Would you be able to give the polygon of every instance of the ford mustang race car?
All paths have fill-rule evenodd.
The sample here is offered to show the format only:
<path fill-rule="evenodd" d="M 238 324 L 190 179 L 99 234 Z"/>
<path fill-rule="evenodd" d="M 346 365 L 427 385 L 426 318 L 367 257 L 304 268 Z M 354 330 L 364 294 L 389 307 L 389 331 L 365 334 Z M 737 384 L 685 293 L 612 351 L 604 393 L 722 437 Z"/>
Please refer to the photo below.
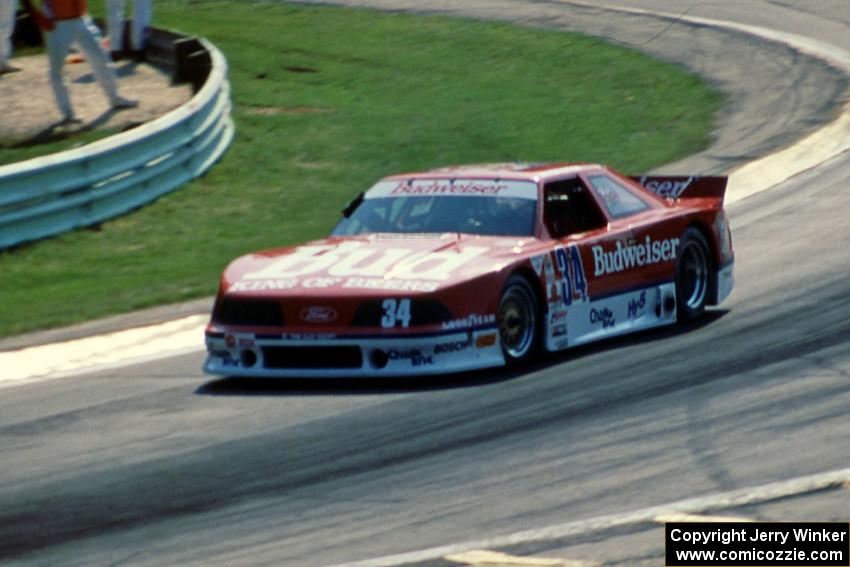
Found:
<path fill-rule="evenodd" d="M 434 374 L 521 363 L 541 350 L 554 351 L 604 338 L 695 318 L 727 297 L 733 288 L 733 254 L 730 231 L 723 205 L 726 177 L 626 177 L 604 166 L 589 164 L 495 164 L 446 168 L 385 178 L 351 201 L 329 237 L 298 246 L 257 252 L 236 259 L 224 270 L 206 337 L 208 356 L 203 369 L 216 375 L 286 377 L 375 376 Z"/>

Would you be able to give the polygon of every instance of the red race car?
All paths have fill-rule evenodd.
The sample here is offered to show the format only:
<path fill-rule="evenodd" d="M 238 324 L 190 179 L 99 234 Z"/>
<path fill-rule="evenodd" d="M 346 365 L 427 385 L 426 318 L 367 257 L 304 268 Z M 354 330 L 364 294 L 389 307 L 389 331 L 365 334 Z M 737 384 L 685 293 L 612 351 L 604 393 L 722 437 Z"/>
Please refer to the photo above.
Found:
<path fill-rule="evenodd" d="M 495 164 L 454 167 L 384 178 L 349 204 L 330 237 L 294 247 L 263 251 L 238 258 L 225 269 L 206 336 L 208 355 L 204 370 L 217 375 L 287 377 L 418 375 L 461 371 L 523 362 L 541 349 L 554 351 L 608 337 L 699 317 L 707 306 L 721 303 L 733 289 L 733 252 L 729 227 L 723 207 L 726 177 L 626 177 L 604 166 L 589 164 Z"/>

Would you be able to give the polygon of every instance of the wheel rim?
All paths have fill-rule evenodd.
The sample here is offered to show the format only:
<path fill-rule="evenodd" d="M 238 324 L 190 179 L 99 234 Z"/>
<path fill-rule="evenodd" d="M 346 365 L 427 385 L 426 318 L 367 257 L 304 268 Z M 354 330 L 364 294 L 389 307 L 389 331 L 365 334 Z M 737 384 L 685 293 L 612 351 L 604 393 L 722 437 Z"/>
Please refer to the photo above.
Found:
<path fill-rule="evenodd" d="M 685 305 L 690 309 L 699 309 L 704 303 L 708 287 L 708 262 L 705 250 L 695 241 L 686 242 L 681 254 L 680 269 L 681 293 L 685 300 Z"/>
<path fill-rule="evenodd" d="M 515 284 L 508 288 L 503 295 L 498 312 L 500 337 L 503 349 L 508 356 L 515 359 L 521 358 L 529 352 L 533 344 L 536 325 L 536 319 L 533 298 L 530 291 L 519 285 Z"/>

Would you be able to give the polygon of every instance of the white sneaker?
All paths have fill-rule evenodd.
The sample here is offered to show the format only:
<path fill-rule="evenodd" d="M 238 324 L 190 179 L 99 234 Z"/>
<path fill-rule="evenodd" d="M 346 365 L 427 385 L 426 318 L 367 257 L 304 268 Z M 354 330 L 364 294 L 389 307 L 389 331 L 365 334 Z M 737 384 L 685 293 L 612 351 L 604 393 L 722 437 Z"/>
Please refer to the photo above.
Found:
<path fill-rule="evenodd" d="M 128 109 L 135 108 L 139 106 L 139 102 L 136 100 L 128 99 L 120 96 L 116 96 L 112 103 L 112 109 L 117 110 Z"/>
<path fill-rule="evenodd" d="M 74 114 L 67 114 L 69 115 L 64 115 L 62 120 L 61 122 L 66 124 L 77 123 L 81 123 L 82 121 Z"/>
<path fill-rule="evenodd" d="M 67 128 L 82 124 L 82 120 L 75 115 L 65 115 L 61 121 L 56 124 L 56 127 L 61 130 Z"/>

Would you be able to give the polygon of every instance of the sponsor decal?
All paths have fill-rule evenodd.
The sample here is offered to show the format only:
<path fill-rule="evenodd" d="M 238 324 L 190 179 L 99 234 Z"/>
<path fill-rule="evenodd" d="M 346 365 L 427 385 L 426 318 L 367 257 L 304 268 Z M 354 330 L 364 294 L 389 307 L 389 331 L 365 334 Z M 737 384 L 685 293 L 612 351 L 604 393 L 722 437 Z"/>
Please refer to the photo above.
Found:
<path fill-rule="evenodd" d="M 364 199 L 396 197 L 479 197 L 489 198 L 496 197 L 506 197 L 533 200 L 537 199 L 537 187 L 535 183 L 528 181 L 509 180 L 465 179 L 428 179 L 392 180 L 380 181 L 366 192 Z"/>
<path fill-rule="evenodd" d="M 628 318 L 631 319 L 636 318 L 644 313 L 644 310 L 646 306 L 646 291 L 641 291 L 639 298 L 634 298 L 629 301 L 628 306 Z"/>
<path fill-rule="evenodd" d="M 411 316 L 411 303 L 410 299 L 385 299 L 382 303 L 383 313 L 381 319 L 381 326 L 384 328 L 392 328 L 398 325 L 404 328 L 409 327 Z"/>
<path fill-rule="evenodd" d="M 445 330 L 462 329 L 495 323 L 495 314 L 480 315 L 476 314 L 471 314 L 466 317 L 443 322 L 441 327 Z"/>
<path fill-rule="evenodd" d="M 594 275 L 599 276 L 620 272 L 637 267 L 654 264 L 675 259 L 679 242 L 679 238 L 673 238 L 661 240 L 653 240 L 648 234 L 643 243 L 624 245 L 622 241 L 617 241 L 615 250 L 606 251 L 602 245 L 594 245 L 592 249 L 594 260 Z"/>
<path fill-rule="evenodd" d="M 543 256 L 535 256 L 530 259 L 533 268 L 536 274 L 539 276 L 541 275 L 543 267 Z"/>
<path fill-rule="evenodd" d="M 435 282 L 428 282 L 416 280 L 404 280 L 377 278 L 367 278 L 356 277 L 349 278 L 344 282 L 343 287 L 353 289 L 377 289 L 389 291 L 423 291 L 428 292 L 436 290 L 439 284 Z"/>
<path fill-rule="evenodd" d="M 640 184 L 660 197 L 674 199 L 679 198 L 690 185 L 699 178 L 697 177 L 689 177 L 683 180 L 665 180 L 661 181 L 651 179 L 646 176 L 642 176 L 639 180 Z"/>
<path fill-rule="evenodd" d="M 603 329 L 613 327 L 616 323 L 613 313 L 609 308 L 595 309 L 594 307 L 590 312 L 590 323 L 593 324 L 601 323 L 603 328 Z"/>
<path fill-rule="evenodd" d="M 509 185 L 480 181 L 473 181 L 452 183 L 448 180 L 434 180 L 428 181 L 400 182 L 390 191 L 390 195 L 454 195 L 458 194 L 465 195 L 497 195 L 507 189 Z"/>
<path fill-rule="evenodd" d="M 255 346 L 255 342 L 253 339 L 249 338 L 239 338 L 238 343 L 240 348 L 250 348 Z"/>
<path fill-rule="evenodd" d="M 234 348 L 236 345 L 237 341 L 235 336 L 231 335 L 227 335 L 225 338 L 225 345 L 229 348 Z"/>
<path fill-rule="evenodd" d="M 238 366 L 238 360 L 234 359 L 228 351 L 212 350 L 210 352 L 210 356 L 220 359 L 220 364 L 224 366 Z"/>
<path fill-rule="evenodd" d="M 335 339 L 338 335 L 332 333 L 284 333 L 279 337 L 284 340 L 328 340 Z"/>
<path fill-rule="evenodd" d="M 424 356 L 419 349 L 410 349 L 408 350 L 391 350 L 387 353 L 389 360 L 410 360 L 411 366 L 433 365 L 433 356 Z"/>
<path fill-rule="evenodd" d="M 227 292 L 265 291 L 270 290 L 286 290 L 294 287 L 298 284 L 298 279 L 261 279 L 253 281 L 238 281 L 234 283 L 228 288 Z"/>
<path fill-rule="evenodd" d="M 462 340 L 458 341 L 455 341 L 438 344 L 434 346 L 434 355 L 448 353 L 459 352 L 465 350 L 470 347 L 470 342 L 467 340 Z"/>
<path fill-rule="evenodd" d="M 549 325 L 549 332 L 550 340 L 559 337 L 566 337 L 567 333 L 567 319 L 568 313 L 561 303 L 554 304 L 550 304 Z"/>
<path fill-rule="evenodd" d="M 562 277 L 556 276 L 554 268 L 554 264 L 551 256 L 547 254 L 544 258 L 543 268 L 543 272 L 545 276 L 545 281 L 547 293 L 547 301 L 551 302 L 556 299 L 560 298 L 559 292 L 560 292 L 559 282 Z"/>
<path fill-rule="evenodd" d="M 597 192 L 604 202 L 607 208 L 612 211 L 618 211 L 622 206 L 622 201 L 619 193 L 618 193 L 611 187 L 601 185 L 597 186 L 595 185 Z"/>
<path fill-rule="evenodd" d="M 662 306 L 663 306 L 662 299 L 662 288 L 656 288 L 655 293 L 654 306 L 655 312 L 657 317 L 660 317 L 663 311 Z"/>
<path fill-rule="evenodd" d="M 336 320 L 337 316 L 336 310 L 327 306 L 311 306 L 301 310 L 299 316 L 302 321 L 310 323 L 328 323 Z"/>
<path fill-rule="evenodd" d="M 308 278 L 302 282 L 302 286 L 306 288 L 329 288 L 338 285 L 343 279 L 339 277 L 315 277 L 313 278 Z"/>
<path fill-rule="evenodd" d="M 485 348 L 491 347 L 495 345 L 497 337 L 496 333 L 487 333 L 489 334 L 484 334 L 477 337 L 475 343 L 476 348 L 480 349 Z"/>
<path fill-rule="evenodd" d="M 557 303 L 567 306 L 571 305 L 574 301 L 587 301 L 587 284 L 578 246 L 573 244 L 566 247 L 556 249 L 552 252 L 557 270 L 557 275 L 551 261 L 548 256 L 545 265 L 547 292 L 547 298 L 550 304 Z"/>
<path fill-rule="evenodd" d="M 455 270 L 487 252 L 489 248 L 478 246 L 471 246 L 439 252 L 417 251 L 405 248 L 375 248 L 356 241 L 347 241 L 336 246 L 330 245 L 300 246 L 290 253 L 271 262 L 262 269 L 244 274 L 241 281 L 278 281 L 324 272 L 333 277 L 359 276 L 405 280 L 429 280 L 440 281 L 448 279 Z"/>

